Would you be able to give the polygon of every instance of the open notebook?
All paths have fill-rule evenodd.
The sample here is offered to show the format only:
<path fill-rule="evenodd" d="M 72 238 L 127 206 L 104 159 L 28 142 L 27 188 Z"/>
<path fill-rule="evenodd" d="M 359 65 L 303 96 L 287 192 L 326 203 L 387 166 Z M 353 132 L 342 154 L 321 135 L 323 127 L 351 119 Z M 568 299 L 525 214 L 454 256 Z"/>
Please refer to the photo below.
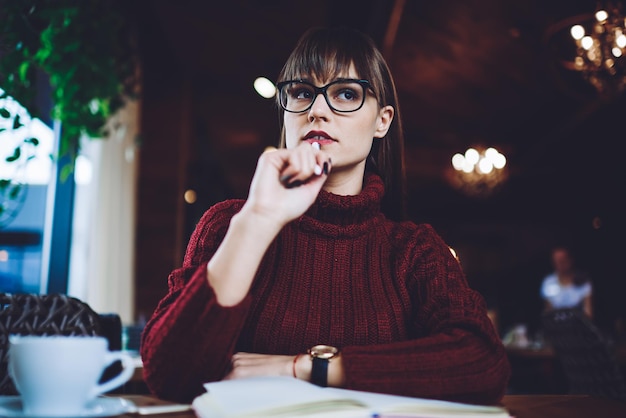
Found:
<path fill-rule="evenodd" d="M 290 377 L 256 377 L 247 379 L 231 380 L 204 384 L 207 392 L 197 397 L 193 402 L 192 407 L 199 418 L 299 417 L 314 418 L 379 418 L 469 418 L 474 417 L 497 418 L 511 418 L 506 409 L 495 406 L 481 406 L 450 402 L 373 393 L 333 388 L 324 388 Z"/>

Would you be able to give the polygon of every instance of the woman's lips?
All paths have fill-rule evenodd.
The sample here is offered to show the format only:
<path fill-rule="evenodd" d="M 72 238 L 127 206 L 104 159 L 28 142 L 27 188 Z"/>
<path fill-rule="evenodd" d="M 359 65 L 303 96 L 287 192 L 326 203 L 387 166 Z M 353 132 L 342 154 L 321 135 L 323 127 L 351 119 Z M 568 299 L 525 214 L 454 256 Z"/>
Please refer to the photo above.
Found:
<path fill-rule="evenodd" d="M 330 144 L 336 141 L 326 139 L 308 138 L 310 139 L 306 139 L 306 143 L 307 142 L 310 144 L 317 143 L 321 146 Z"/>
<path fill-rule="evenodd" d="M 310 144 L 317 143 L 321 145 L 327 145 L 336 141 L 324 131 L 311 131 L 302 139 Z"/>

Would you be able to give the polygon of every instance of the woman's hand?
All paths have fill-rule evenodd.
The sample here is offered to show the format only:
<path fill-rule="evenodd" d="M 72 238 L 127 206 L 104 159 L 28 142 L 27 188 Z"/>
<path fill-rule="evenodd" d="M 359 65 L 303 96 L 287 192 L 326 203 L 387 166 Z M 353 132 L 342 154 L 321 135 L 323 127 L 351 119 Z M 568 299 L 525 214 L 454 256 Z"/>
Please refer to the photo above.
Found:
<path fill-rule="evenodd" d="M 233 354 L 232 361 L 232 371 L 223 379 L 227 380 L 257 376 L 293 376 L 293 366 L 294 356 L 257 354 L 253 353 L 240 353 Z"/>
<path fill-rule="evenodd" d="M 248 198 L 242 211 L 250 211 L 278 222 L 281 226 L 302 215 L 314 202 L 328 176 L 330 169 L 330 160 L 324 152 L 306 142 L 294 149 L 280 149 L 266 152 L 261 155 L 252 181 Z"/>
<path fill-rule="evenodd" d="M 272 355 L 240 352 L 234 354 L 232 358 L 232 371 L 223 379 L 227 380 L 257 376 L 291 376 L 306 381 L 310 381 L 311 377 L 312 363 L 308 354 L 301 354 L 296 356 L 280 355 Z M 328 385 L 335 387 L 345 387 L 345 376 L 343 366 L 342 357 L 338 356 L 329 362 L 328 371 Z"/>
<path fill-rule="evenodd" d="M 207 277 L 209 284 L 215 292 L 218 303 L 224 306 L 234 306 L 241 302 L 247 294 L 266 250 L 285 224 L 301 215 L 312 205 L 327 177 L 330 167 L 326 154 L 306 143 L 292 150 L 282 149 L 265 153 L 260 157 L 250 189 L 249 196 L 240 212 L 233 216 L 223 241 L 207 266 Z"/>

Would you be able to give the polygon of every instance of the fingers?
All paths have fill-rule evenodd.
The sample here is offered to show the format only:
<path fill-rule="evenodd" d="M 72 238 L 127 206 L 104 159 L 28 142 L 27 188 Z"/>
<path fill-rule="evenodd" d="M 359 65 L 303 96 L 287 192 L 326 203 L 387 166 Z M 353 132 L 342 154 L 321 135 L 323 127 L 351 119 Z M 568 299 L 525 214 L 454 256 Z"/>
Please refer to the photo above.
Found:
<path fill-rule="evenodd" d="M 291 369 L 293 360 L 293 356 L 274 355 L 247 353 L 240 352 L 233 355 L 231 361 L 232 365 L 232 369 L 228 375 L 223 379 L 228 380 L 254 376 L 287 375 L 291 375 Z"/>
<path fill-rule="evenodd" d="M 278 149 L 264 152 L 259 158 L 251 184 L 246 204 L 248 212 L 259 214 L 282 225 L 302 215 L 313 203 L 327 180 L 327 174 L 330 170 L 330 160 L 325 152 L 316 150 L 307 143 L 303 144 L 295 149 Z M 316 164 L 322 169 L 321 174 L 316 175 Z"/>
<path fill-rule="evenodd" d="M 320 165 L 316 163 L 314 169 L 314 174 L 318 176 L 322 174 L 322 169 Z M 320 147 L 319 143 L 315 142 L 311 144 L 312 148 L 316 150 L 316 151 L 320 151 L 321 148 Z"/>
<path fill-rule="evenodd" d="M 288 188 L 296 187 L 308 182 L 317 177 L 328 175 L 331 169 L 330 158 L 327 158 L 324 153 L 320 151 L 319 143 L 313 143 L 311 146 L 304 144 L 293 150 L 280 173 L 280 180 L 283 185 Z"/>

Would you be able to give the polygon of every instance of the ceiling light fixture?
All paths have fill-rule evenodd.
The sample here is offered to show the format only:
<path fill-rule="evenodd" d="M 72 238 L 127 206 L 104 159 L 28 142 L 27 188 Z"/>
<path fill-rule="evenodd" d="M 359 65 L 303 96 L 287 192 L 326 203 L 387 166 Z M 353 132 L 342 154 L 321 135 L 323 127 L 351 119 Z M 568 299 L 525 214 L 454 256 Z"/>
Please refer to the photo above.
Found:
<path fill-rule="evenodd" d="M 254 82 L 254 88 L 258 94 L 265 98 L 270 99 L 276 95 L 276 88 L 274 84 L 268 79 L 264 77 L 257 77 Z"/>
<path fill-rule="evenodd" d="M 471 196 L 478 197 L 486 197 L 491 195 L 501 186 L 508 176 L 506 168 L 507 161 L 505 156 L 493 147 L 485 148 L 470 148 L 466 150 L 464 154 L 458 153 L 452 157 L 452 168 L 448 173 L 448 179 L 453 186 L 464 193 Z"/>
<path fill-rule="evenodd" d="M 558 39 L 554 46 L 562 55 L 566 49 L 570 55 L 561 58 L 561 63 L 566 69 L 579 72 L 601 95 L 611 95 L 618 94 L 626 89 L 626 26 L 626 20 L 620 2 L 606 1 L 599 3 L 594 14 L 589 14 L 572 17 L 559 22 L 549 29 L 548 36 L 553 40 Z M 564 42 L 567 37 L 569 44 L 573 43 L 573 55 Z M 560 36 L 561 42 L 557 41 Z M 568 32 L 564 34 L 566 28 Z"/>

